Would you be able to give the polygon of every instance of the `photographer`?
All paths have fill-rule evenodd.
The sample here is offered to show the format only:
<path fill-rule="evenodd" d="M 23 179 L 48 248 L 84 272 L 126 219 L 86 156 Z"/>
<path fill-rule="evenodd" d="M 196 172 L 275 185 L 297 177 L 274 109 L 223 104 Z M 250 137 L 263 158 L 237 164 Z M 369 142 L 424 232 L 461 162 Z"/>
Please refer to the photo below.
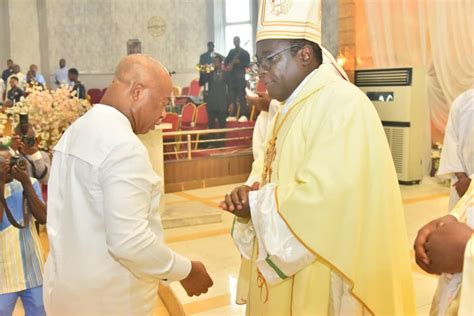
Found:
<path fill-rule="evenodd" d="M 39 182 L 30 178 L 25 170 L 21 169 L 22 161 L 16 157 L 12 157 L 8 147 L 0 144 L 0 192 L 4 193 L 0 197 L 0 315 L 11 316 L 19 297 L 22 301 L 26 314 L 38 316 L 45 315 L 42 292 L 44 258 L 38 235 L 34 226 L 34 221 L 44 224 L 46 220 L 46 207 L 41 198 L 41 192 Z"/>
<path fill-rule="evenodd" d="M 11 148 L 19 153 L 27 162 L 27 169 L 29 176 L 38 180 L 42 184 L 47 184 L 49 178 L 50 164 L 50 159 L 47 153 L 39 150 L 38 144 L 35 131 L 31 124 L 26 122 L 18 124 L 14 131 Z"/>

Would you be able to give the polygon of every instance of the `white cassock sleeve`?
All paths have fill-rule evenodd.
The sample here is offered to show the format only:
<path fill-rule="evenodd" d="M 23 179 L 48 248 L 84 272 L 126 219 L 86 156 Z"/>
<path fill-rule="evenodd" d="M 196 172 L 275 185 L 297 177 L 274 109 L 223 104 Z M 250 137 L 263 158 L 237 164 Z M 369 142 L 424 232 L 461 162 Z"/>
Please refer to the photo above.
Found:
<path fill-rule="evenodd" d="M 175 281 L 184 279 L 191 272 L 191 262 L 187 259 L 171 250 L 151 229 L 149 222 L 149 218 L 151 210 L 151 196 L 155 178 L 150 175 L 153 171 L 150 165 L 146 151 L 142 148 L 122 146 L 115 150 L 114 154 L 109 155 L 104 163 L 99 176 L 103 193 L 103 200 L 104 218 L 106 233 L 106 244 L 111 255 L 125 267 L 138 277 L 146 279 L 160 279 L 164 281 Z"/>
<path fill-rule="evenodd" d="M 452 107 L 449 116 L 445 131 L 445 135 L 438 173 L 439 176 L 451 176 L 457 172 L 466 172 L 462 161 L 462 157 L 459 156 L 459 140 L 457 119 L 458 115 L 457 110 L 459 105 L 455 102 Z"/>
<path fill-rule="evenodd" d="M 259 251 L 257 261 L 257 267 L 269 284 L 276 284 L 293 275 L 302 269 L 314 262 L 316 258 L 292 233 L 277 211 L 275 195 L 276 184 L 268 184 L 259 190 L 250 192 L 249 199 L 252 222 L 258 244 Z"/>
<path fill-rule="evenodd" d="M 265 142 L 267 131 L 269 120 L 269 112 L 262 111 L 257 118 L 253 132 L 252 145 L 254 160 L 257 160 L 258 157 L 264 153 L 265 147 Z"/>

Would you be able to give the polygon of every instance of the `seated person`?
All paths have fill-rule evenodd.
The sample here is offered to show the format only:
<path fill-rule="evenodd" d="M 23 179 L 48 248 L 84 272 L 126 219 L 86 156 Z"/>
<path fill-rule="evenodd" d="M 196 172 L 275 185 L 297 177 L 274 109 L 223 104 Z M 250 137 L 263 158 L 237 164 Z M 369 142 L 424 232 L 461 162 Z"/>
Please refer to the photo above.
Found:
<path fill-rule="evenodd" d="M 43 88 L 44 88 L 43 84 L 37 81 L 36 76 L 36 74 L 34 70 L 30 70 L 27 72 L 26 79 L 26 83 L 25 90 L 26 88 L 26 87 L 31 88 L 32 88 L 35 86 L 39 86 Z"/>
<path fill-rule="evenodd" d="M 11 76 L 10 79 L 9 83 L 11 88 L 8 92 L 7 95 L 7 99 L 13 102 L 14 103 L 19 102 L 22 96 L 23 97 L 24 96 L 24 92 L 19 86 L 19 81 L 18 77 L 14 76 Z"/>
<path fill-rule="evenodd" d="M 0 197 L 0 309 L 0 315 L 11 316 L 19 298 L 21 298 L 26 315 L 45 316 L 42 291 L 43 279 L 42 273 L 44 264 L 43 252 L 34 222 L 35 220 L 43 225 L 46 221 L 46 207 L 42 200 L 40 187 L 38 182 L 28 176 L 27 172 L 18 167 L 18 164 L 11 166 L 12 157 L 8 147 L 0 144 L 0 193 L 5 194 Z"/>
<path fill-rule="evenodd" d="M 31 124 L 19 125 L 14 129 L 11 148 L 14 150 L 19 152 L 20 156 L 26 160 L 27 169 L 29 176 L 38 180 L 42 184 L 47 184 L 49 177 L 51 163 L 49 156 L 46 152 L 39 150 L 39 145 L 37 141 L 35 130 Z"/>
<path fill-rule="evenodd" d="M 72 88 L 73 91 L 76 91 L 76 97 L 80 99 L 86 99 L 86 90 L 84 85 L 78 80 L 79 74 L 78 70 L 75 68 L 71 68 L 68 72 L 68 77 L 70 82 L 73 87 Z"/>
<path fill-rule="evenodd" d="M 469 188 L 450 214 L 430 222 L 419 230 L 414 246 L 417 264 L 427 273 L 440 275 L 437 291 L 433 300 L 430 315 L 471 315 L 474 311 L 474 218 L 474 184 L 472 180 Z"/>

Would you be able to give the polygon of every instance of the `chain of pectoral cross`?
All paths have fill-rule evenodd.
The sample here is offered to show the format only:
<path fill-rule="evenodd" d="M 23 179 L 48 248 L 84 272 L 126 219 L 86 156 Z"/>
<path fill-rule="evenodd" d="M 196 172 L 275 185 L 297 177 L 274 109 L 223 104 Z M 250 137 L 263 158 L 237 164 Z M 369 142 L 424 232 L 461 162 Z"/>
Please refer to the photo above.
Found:
<path fill-rule="evenodd" d="M 281 112 L 278 113 L 275 119 L 275 123 L 272 132 L 272 136 L 267 145 L 265 153 L 264 162 L 264 166 L 262 172 L 261 179 L 261 183 L 260 188 L 267 184 L 271 182 L 272 171 L 272 165 L 276 157 L 277 153 L 277 143 L 278 135 L 287 118 L 290 116 L 291 111 L 301 104 L 321 89 L 319 88 L 302 99 L 293 105 L 287 112 L 283 118 L 281 122 L 279 122 Z"/>

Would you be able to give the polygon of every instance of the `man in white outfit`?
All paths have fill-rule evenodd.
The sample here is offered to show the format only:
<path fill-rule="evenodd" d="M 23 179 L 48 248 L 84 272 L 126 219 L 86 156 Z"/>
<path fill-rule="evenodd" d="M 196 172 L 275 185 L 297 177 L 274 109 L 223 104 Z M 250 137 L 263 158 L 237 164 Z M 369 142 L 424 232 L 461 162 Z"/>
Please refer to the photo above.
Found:
<path fill-rule="evenodd" d="M 164 108 L 171 96 L 172 84 L 167 71 L 160 63 L 148 56 L 135 54 L 123 59 L 118 65 L 113 81 L 101 101 L 67 130 L 55 148 L 52 168 L 49 182 L 48 235 L 50 243 L 50 253 L 45 267 L 44 298 L 47 315 L 76 315 L 80 316 L 109 315 L 139 316 L 152 315 L 156 304 L 159 282 L 179 281 L 190 296 L 206 293 L 212 282 L 202 263 L 189 260 L 174 252 L 164 243 L 161 222 L 157 208 L 161 197 L 160 186 L 161 180 L 153 171 L 146 149 L 135 134 L 145 134 L 161 121 Z"/>
<path fill-rule="evenodd" d="M 451 107 L 449 117 L 446 128 L 443 148 L 440 161 L 440 166 L 438 172 L 438 176 L 449 176 L 452 184 L 449 205 L 449 210 L 453 209 L 458 201 L 466 192 L 471 182 L 470 175 L 474 174 L 474 89 L 470 89 L 463 93 L 455 99 Z"/>

